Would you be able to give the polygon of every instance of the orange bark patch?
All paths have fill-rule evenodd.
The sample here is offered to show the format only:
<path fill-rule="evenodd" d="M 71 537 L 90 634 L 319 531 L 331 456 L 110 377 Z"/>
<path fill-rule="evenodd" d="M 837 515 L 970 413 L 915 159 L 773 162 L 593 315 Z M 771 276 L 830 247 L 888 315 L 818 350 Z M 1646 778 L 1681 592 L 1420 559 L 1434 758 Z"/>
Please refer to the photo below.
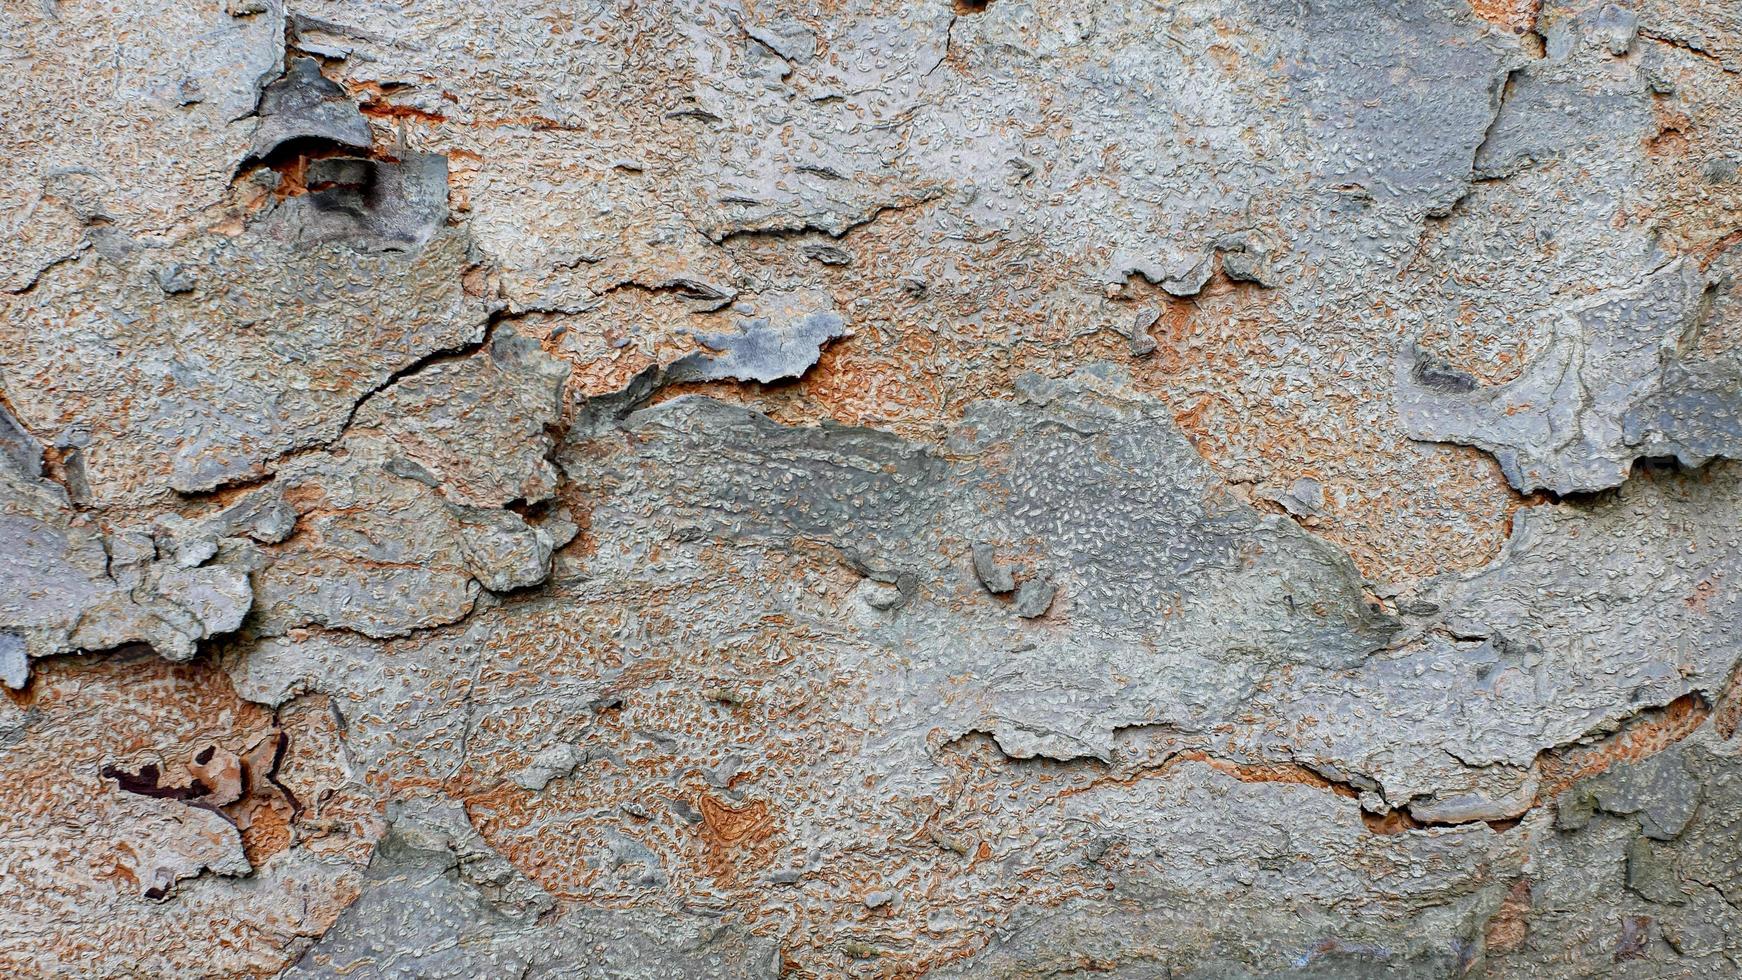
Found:
<path fill-rule="evenodd" d="M 1714 727 L 1721 737 L 1727 740 L 1733 737 L 1742 721 L 1742 664 L 1739 664 L 1733 671 L 1718 699 L 1713 714 Z"/>
<path fill-rule="evenodd" d="M 359 107 L 363 114 L 372 118 L 395 120 L 409 120 L 432 124 L 447 122 L 447 117 L 441 114 L 409 106 L 398 105 L 374 100 L 361 103 Z"/>
<path fill-rule="evenodd" d="M 1520 35 L 1535 28 L 1542 0 L 1471 0 L 1472 11 L 1483 20 Z"/>
<path fill-rule="evenodd" d="M 1204 753 L 1194 751 L 1182 753 L 1177 757 L 1180 761 L 1198 762 L 1241 781 L 1251 783 L 1284 783 L 1308 786 L 1352 799 L 1360 795 L 1352 787 L 1332 781 L 1304 766 L 1293 763 L 1243 763 L 1213 758 Z"/>
<path fill-rule="evenodd" d="M 764 847 L 774 835 L 775 827 L 769 806 L 765 801 L 754 801 L 735 807 L 703 793 L 698 799 L 698 809 L 702 816 L 702 831 L 707 842 L 709 867 L 719 879 L 735 877 L 741 862 L 756 867 L 764 866 L 771 855 L 771 848 Z"/>
<path fill-rule="evenodd" d="M 1507 953 L 1522 948 L 1528 936 L 1528 918 L 1532 903 L 1532 890 L 1529 878 L 1519 878 L 1511 887 L 1499 910 L 1488 925 L 1485 934 L 1485 943 L 1489 953 Z"/>
<path fill-rule="evenodd" d="M 1717 591 L 1717 585 L 1721 575 L 1714 575 L 1699 582 L 1691 593 L 1684 598 L 1684 603 L 1691 609 L 1702 614 L 1706 612 L 1710 601 Z"/>

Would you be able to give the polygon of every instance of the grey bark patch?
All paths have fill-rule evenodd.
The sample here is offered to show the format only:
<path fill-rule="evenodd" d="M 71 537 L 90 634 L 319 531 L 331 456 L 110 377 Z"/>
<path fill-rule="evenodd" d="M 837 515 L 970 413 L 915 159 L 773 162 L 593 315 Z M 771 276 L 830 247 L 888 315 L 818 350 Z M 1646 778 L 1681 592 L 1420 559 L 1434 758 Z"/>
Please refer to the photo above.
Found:
<path fill-rule="evenodd" d="M 371 135 L 366 118 L 338 84 L 322 75 L 318 60 L 298 56 L 292 59 L 285 73 L 262 90 L 257 112 L 258 120 L 249 153 L 249 160 L 265 160 L 279 150 L 299 143 L 312 147 L 336 146 L 356 150 L 368 150 L 371 144 Z"/>
<path fill-rule="evenodd" d="M 25 639 L 21 634 L 10 631 L 0 631 L 0 683 L 13 690 L 20 690 L 28 683 L 30 671 L 28 654 Z"/>
<path fill-rule="evenodd" d="M 1416 593 L 1439 610 L 1430 626 L 1396 649 L 1335 677 L 1300 678 L 1282 713 L 1298 721 L 1308 719 L 1335 744 L 1367 747 L 1350 754 L 1339 751 L 1323 761 L 1374 777 L 1393 804 L 1419 799 L 1424 808 L 1458 799 L 1461 808 L 1487 798 L 1496 812 L 1505 811 L 1533 777 L 1539 754 L 1609 731 L 1633 716 L 1725 685 L 1735 659 L 1724 633 L 1736 601 L 1705 582 L 1728 581 L 1742 555 L 1731 541 L 1742 503 L 1732 482 L 1735 463 L 1709 473 L 1658 472 L 1633 478 L 1613 494 L 1585 504 L 1550 504 L 1520 510 L 1503 554 L 1483 569 L 1441 576 Z M 1618 614 L 1592 618 L 1588 610 L 1653 608 L 1650 618 Z M 1377 699 L 1392 706 L 1381 721 L 1360 709 Z M 1667 556 L 1642 565 L 1641 552 Z"/>
<path fill-rule="evenodd" d="M 1272 491 L 1267 495 L 1278 503 L 1290 514 L 1299 518 L 1313 517 L 1320 513 L 1325 504 L 1325 496 L 1323 486 L 1317 479 L 1310 477 L 1300 477 L 1293 481 L 1285 491 Z"/>
<path fill-rule="evenodd" d="M 1130 331 L 1130 352 L 1135 357 L 1143 357 L 1155 352 L 1157 343 L 1149 331 L 1160 318 L 1160 311 L 1152 306 L 1138 310 L 1131 322 Z"/>
<path fill-rule="evenodd" d="M 1624 443 L 1637 447 L 1640 456 L 1673 455 L 1686 466 L 1700 466 L 1715 458 L 1742 458 L 1742 365 L 1720 362 L 1691 363 L 1678 359 L 1666 363 L 1657 389 L 1628 410 L 1623 422 Z"/>
<path fill-rule="evenodd" d="M 1610 3 L 1602 7 L 1593 25 L 1594 32 L 1607 47 L 1610 54 L 1619 57 L 1627 54 L 1637 37 L 1639 24 L 1638 13 L 1630 8 Z"/>
<path fill-rule="evenodd" d="M 1673 868 L 1659 856 L 1649 838 L 1639 837 L 1628 846 L 1626 861 L 1626 886 L 1648 901 L 1663 905 L 1678 905 L 1686 903 L 1688 897 L 1681 887 L 1681 883 Z"/>
<path fill-rule="evenodd" d="M 703 335 L 696 338 L 710 352 L 690 354 L 671 365 L 666 378 L 673 383 L 730 379 L 767 383 L 799 377 L 818 361 L 822 346 L 846 333 L 845 321 L 832 309 L 818 309 L 811 305 L 827 301 L 811 295 L 771 295 L 760 298 L 761 309 L 773 308 L 766 315 L 738 320 L 738 332 Z"/>
<path fill-rule="evenodd" d="M 789 16 L 777 16 L 764 23 L 752 23 L 745 26 L 746 33 L 786 60 L 798 63 L 808 62 L 814 55 L 818 44 L 815 34 L 801 22 Z"/>
<path fill-rule="evenodd" d="M 456 622 L 471 613 L 481 588 L 504 593 L 537 585 L 548 576 L 554 551 L 574 535 L 574 526 L 557 516 L 538 526 L 510 510 L 457 504 L 445 500 L 435 488 L 389 474 L 380 455 L 363 443 L 343 457 L 312 456 L 283 467 L 278 479 L 304 496 L 341 504 L 302 516 L 299 524 L 311 532 L 280 549 L 254 576 L 261 606 L 252 628 L 261 635 L 276 637 L 300 626 L 317 625 L 349 630 L 380 639 Z"/>
<path fill-rule="evenodd" d="M 1650 124 L 1651 105 L 1641 92 L 1607 87 L 1592 89 L 1587 80 L 1572 72 L 1534 64 L 1512 75 L 1503 104 L 1473 163 L 1473 175 L 1480 179 L 1503 179 L 1526 169 L 1564 159 L 1577 159 L 1584 150 L 1604 134 L 1644 131 Z"/>
<path fill-rule="evenodd" d="M 1696 263 L 1676 259 L 1631 288 L 1600 296 L 1558 317 L 1550 345 L 1516 381 L 1487 387 L 1439 367 L 1414 345 L 1405 348 L 1397 367 L 1397 407 L 1412 437 L 1472 444 L 1493 453 L 1510 483 L 1523 493 L 1543 488 L 1561 494 L 1605 489 L 1622 483 L 1639 457 L 1674 452 L 1693 462 L 1742 451 L 1736 418 L 1742 392 L 1723 384 L 1699 385 L 1676 362 L 1705 314 L 1707 283 Z"/>
<path fill-rule="evenodd" d="M 1673 840 L 1685 830 L 1701 802 L 1702 786 L 1687 770 L 1681 750 L 1673 747 L 1647 759 L 1621 765 L 1602 775 L 1581 783 L 1576 793 L 1570 794 L 1567 805 L 1575 815 L 1582 810 L 1597 811 L 1618 816 L 1638 816 L 1642 833 L 1648 838 L 1661 841 Z M 1561 825 L 1574 826 L 1571 817 Z"/>
<path fill-rule="evenodd" d="M 59 269 L 27 295 L 0 308 L 0 368 L 8 380 L 8 398 L 19 419 L 50 441 L 80 441 L 80 463 L 96 504 L 208 491 L 223 484 L 258 477 L 273 457 L 335 439 L 358 399 L 425 356 L 481 340 L 487 315 L 482 301 L 467 296 L 460 281 L 468 260 L 465 232 L 444 228 L 416 254 L 363 254 L 346 244 L 290 241 L 272 232 L 270 215 L 236 237 L 195 236 L 167 250 L 225 287 L 165 297 L 152 272 L 163 262 L 153 248 L 117 261 L 88 257 Z M 95 343 L 108 352 L 100 361 L 75 355 L 81 345 Z"/>
<path fill-rule="evenodd" d="M 528 766 L 512 775 L 510 780 L 522 788 L 536 792 L 544 790 L 552 780 L 570 775 L 585 758 L 573 745 L 559 744 L 538 754 Z"/>
<path fill-rule="evenodd" d="M 397 472 L 437 488 L 451 501 L 476 507 L 501 507 L 519 499 L 530 504 L 548 500 L 556 490 L 558 475 L 548 458 L 563 411 L 563 389 L 570 369 L 508 323 L 497 324 L 485 349 L 435 363 L 404 376 L 363 403 L 357 410 L 340 447 L 382 459 Z"/>
<path fill-rule="evenodd" d="M 425 246 L 448 218 L 448 162 L 444 155 L 411 152 L 399 161 L 339 158 L 310 161 L 307 179 L 319 188 L 284 200 L 269 218 L 293 239 L 304 241 L 337 241 L 374 251 L 417 251 Z"/>
<path fill-rule="evenodd" d="M 1231 281 L 1248 282 L 1269 288 L 1281 286 L 1281 279 L 1275 268 L 1275 244 L 1258 235 L 1242 233 L 1224 237 L 1217 245 L 1222 271 Z"/>
<path fill-rule="evenodd" d="M 1215 268 L 1213 253 L 1184 253 L 1157 259 L 1141 259 L 1121 261 L 1117 265 L 1114 281 L 1119 282 L 1134 273 L 1173 296 L 1183 298 L 1196 296 L 1212 276 Z"/>
<path fill-rule="evenodd" d="M 838 246 L 811 244 L 802 248 L 802 253 L 809 259 L 825 265 L 836 266 L 850 265 L 852 261 L 851 254 Z"/>
<path fill-rule="evenodd" d="M 1057 596 L 1057 586 L 1049 579 L 1042 577 L 1026 580 L 1017 591 L 1014 608 L 1017 615 L 1023 618 L 1032 619 L 1044 616 L 1050 609 Z"/>
<path fill-rule="evenodd" d="M 27 480 L 36 480 L 43 475 L 43 449 L 36 439 L 21 426 L 4 404 L 0 402 L 0 464 L 10 468 L 14 474 Z"/>
<path fill-rule="evenodd" d="M 526 975 L 581 975 L 609 980 L 733 980 L 779 976 L 778 947 L 737 927 L 720 927 L 705 916 L 578 908 L 545 918 L 535 917 L 552 906 L 551 899 L 514 872 L 524 894 L 503 890 L 480 872 L 480 864 L 508 867 L 480 838 L 456 803 L 400 814 L 369 865 L 361 895 L 284 976 L 286 980 L 347 975 L 408 976 L 451 978 Z"/>
<path fill-rule="evenodd" d="M 157 270 L 156 275 L 159 284 L 166 295 L 176 295 L 193 291 L 196 281 L 188 268 L 179 263 L 172 263 Z"/>
<path fill-rule="evenodd" d="M 860 591 L 867 605 L 876 610 L 886 611 L 898 608 L 904 604 L 907 598 L 903 591 L 893 583 L 885 583 L 867 579 L 862 585 Z"/>
<path fill-rule="evenodd" d="M 681 535 L 688 548 L 723 539 L 766 549 L 824 545 L 836 549 L 851 566 L 888 579 L 913 578 L 901 615 L 866 622 L 867 641 L 927 652 L 911 669 L 944 691 L 968 676 L 971 692 L 939 708 L 938 723 L 956 734 L 979 729 L 1053 759 L 1106 754 L 1120 725 L 1214 716 L 1240 700 L 1255 676 L 1288 663 L 1351 667 L 1385 644 L 1398 624 L 1367 606 L 1360 577 L 1346 557 L 1287 522 L 1223 499 L 1218 482 L 1160 405 L 1131 393 L 1120 381 L 1086 372 L 1069 379 L 1028 378 L 1022 400 L 974 404 L 939 456 L 884 433 L 847 427 L 785 428 L 756 413 L 691 395 L 633 413 L 622 424 L 632 437 L 628 454 L 594 462 L 598 446 L 572 445 L 560 457 L 573 478 L 618 488 L 595 508 L 593 521 L 638 525 L 640 513 L 659 514 L 636 534 Z M 950 546 L 964 527 L 986 528 L 986 539 L 1024 543 L 1052 575 L 1071 583 L 1074 632 L 1017 644 L 1008 608 L 984 601 L 955 612 L 954 588 L 983 589 L 950 566 L 968 542 Z M 1150 671 L 1155 646 L 1164 647 L 1176 670 Z M 1031 586 L 1031 604 L 1044 612 L 1046 588 Z M 1135 691 L 1113 679 L 1122 674 L 1142 678 Z"/>
<path fill-rule="evenodd" d="M 987 591 L 996 594 L 1006 594 L 1015 590 L 1016 586 L 1011 570 L 998 560 L 995 548 L 990 543 L 980 542 L 973 545 L 971 553 L 972 567 L 977 578 Z"/>
<path fill-rule="evenodd" d="M 466 568 L 484 587 L 496 592 L 505 592 L 538 584 L 548 575 L 550 559 L 556 543 L 539 528 L 531 527 L 511 511 L 464 508 L 455 510 Z"/>
<path fill-rule="evenodd" d="M 104 651 L 143 642 L 170 660 L 192 659 L 201 640 L 238 630 L 254 599 L 248 572 L 238 559 L 203 564 L 217 549 L 202 556 L 200 563 L 177 562 L 167 538 L 160 561 L 157 544 L 149 534 L 137 531 L 107 535 L 76 524 L 63 496 L 46 484 L 16 482 L 0 473 L 0 553 L 13 559 L 0 564 L 0 632 L 22 643 L 30 658 L 84 650 Z"/>
<path fill-rule="evenodd" d="M 1467 191 L 1472 161 L 1499 108 L 1502 90 L 1510 70 L 1524 61 L 1514 46 L 1484 31 L 1463 6 L 1432 1 L 1377 10 L 1358 0 L 1337 0 L 1301 6 L 1276 1 L 1259 4 L 1267 15 L 1301 32 L 1302 53 L 1285 74 L 1318 132 L 1322 156 L 1314 171 L 1326 184 L 1358 187 L 1379 204 L 1398 204 L 1420 215 L 1445 214 Z"/>

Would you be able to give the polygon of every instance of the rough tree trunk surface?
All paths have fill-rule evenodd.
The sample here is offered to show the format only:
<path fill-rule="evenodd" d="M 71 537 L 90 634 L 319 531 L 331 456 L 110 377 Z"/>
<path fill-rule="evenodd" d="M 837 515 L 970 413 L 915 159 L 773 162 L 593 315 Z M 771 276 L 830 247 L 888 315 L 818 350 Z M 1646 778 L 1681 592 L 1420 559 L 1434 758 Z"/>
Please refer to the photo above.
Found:
<path fill-rule="evenodd" d="M 1721 977 L 1742 973 L 1742 435 L 1742 7 L 1733 0 L 381 0 L 5 0 L 0 18 L 0 816 L 0 973 L 11 976 L 798 978 Z"/>

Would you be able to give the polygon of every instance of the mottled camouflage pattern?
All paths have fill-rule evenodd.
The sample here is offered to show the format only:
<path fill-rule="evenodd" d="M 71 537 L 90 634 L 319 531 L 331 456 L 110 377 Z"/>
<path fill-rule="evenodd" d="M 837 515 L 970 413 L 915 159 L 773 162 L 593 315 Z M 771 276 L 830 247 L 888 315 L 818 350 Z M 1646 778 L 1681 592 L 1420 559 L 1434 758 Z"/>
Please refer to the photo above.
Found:
<path fill-rule="evenodd" d="M 819 4 L 314 0 L 19 0 L 0 23 L 0 509 L 0 960 L 6 976 L 174 977 L 1705 978 L 1742 972 L 1742 16 L 1730 0 L 852 0 Z"/>

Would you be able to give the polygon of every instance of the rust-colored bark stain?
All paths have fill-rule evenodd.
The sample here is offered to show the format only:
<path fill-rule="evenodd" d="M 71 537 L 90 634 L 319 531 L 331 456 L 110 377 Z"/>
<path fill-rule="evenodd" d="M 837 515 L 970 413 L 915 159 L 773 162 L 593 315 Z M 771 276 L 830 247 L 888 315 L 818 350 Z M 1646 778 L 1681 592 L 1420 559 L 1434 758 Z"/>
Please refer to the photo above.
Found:
<path fill-rule="evenodd" d="M 1542 4 L 1541 0 L 1471 0 L 1472 11 L 1479 17 L 1497 26 L 1519 35 L 1535 30 Z"/>
<path fill-rule="evenodd" d="M 1523 948 L 1529 936 L 1529 919 L 1532 908 L 1532 889 L 1529 877 L 1521 877 L 1510 886 L 1497 914 L 1489 920 L 1484 933 L 1484 940 L 1488 949 L 1496 953 L 1509 953 Z"/>
<path fill-rule="evenodd" d="M 1742 722 L 1742 665 L 1733 669 L 1730 677 L 1718 697 L 1712 715 L 1713 727 L 1721 737 L 1726 740 L 1733 738 Z"/>
<path fill-rule="evenodd" d="M 1541 799 L 1557 795 L 1579 781 L 1601 773 L 1618 763 L 1637 761 L 1651 756 L 1688 737 L 1711 717 L 1712 711 L 1700 695 L 1691 693 L 1678 698 L 1661 708 L 1652 710 L 1631 721 L 1618 732 L 1594 743 L 1545 753 L 1537 760 L 1543 774 Z"/>
<path fill-rule="evenodd" d="M 697 797 L 697 806 L 702 818 L 702 832 L 706 840 L 708 866 L 715 877 L 728 882 L 742 873 L 764 867 L 773 856 L 776 828 L 773 812 L 766 801 L 754 800 L 739 804 L 730 804 L 705 793 Z"/>

